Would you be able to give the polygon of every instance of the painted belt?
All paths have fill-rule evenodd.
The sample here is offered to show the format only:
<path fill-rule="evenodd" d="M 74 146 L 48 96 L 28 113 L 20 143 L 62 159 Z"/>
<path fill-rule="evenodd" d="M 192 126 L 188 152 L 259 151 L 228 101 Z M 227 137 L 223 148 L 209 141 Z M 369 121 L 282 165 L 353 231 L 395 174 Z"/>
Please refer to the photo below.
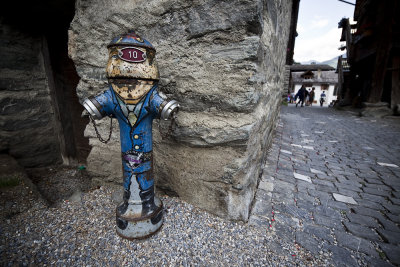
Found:
<path fill-rule="evenodd" d="M 142 164 L 151 160 L 152 158 L 152 152 L 140 152 L 133 150 L 128 150 L 130 151 L 123 152 L 122 155 L 122 159 L 132 168 L 136 168 Z"/>

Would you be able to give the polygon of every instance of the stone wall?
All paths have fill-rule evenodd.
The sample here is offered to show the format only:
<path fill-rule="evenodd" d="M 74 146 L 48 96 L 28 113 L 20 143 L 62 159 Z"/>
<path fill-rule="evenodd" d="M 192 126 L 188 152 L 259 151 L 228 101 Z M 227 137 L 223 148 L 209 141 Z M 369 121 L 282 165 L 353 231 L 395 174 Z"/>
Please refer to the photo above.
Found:
<path fill-rule="evenodd" d="M 0 141 L 0 153 L 7 153 L 16 158 L 23 167 L 41 166 L 60 162 L 59 142 L 54 129 L 54 113 L 52 107 L 50 94 L 42 50 L 43 46 L 43 37 L 25 33 L 18 28 L 7 25 L 0 18 Z"/>
<path fill-rule="evenodd" d="M 234 0 L 230 1 L 210 0 L 162 0 L 133 1 L 77 0 L 76 13 L 69 32 L 69 53 L 81 78 L 77 91 L 80 99 L 97 94 L 107 88 L 105 69 L 108 56 L 106 46 L 113 37 L 133 29 L 156 47 L 161 79 L 161 90 L 181 103 L 182 108 L 179 114 L 172 135 L 168 138 L 161 138 L 157 121 L 154 126 L 154 144 L 155 176 L 159 188 L 175 193 L 185 200 L 220 216 L 241 220 L 247 220 L 267 148 L 271 141 L 272 131 L 278 114 L 284 79 L 285 61 L 292 2 L 288 0 Z M 97 140 L 93 127 L 88 124 L 85 133 L 93 147 L 88 159 L 88 169 L 98 177 L 98 182 L 122 182 L 118 131 L 114 131 L 111 143 L 105 146 Z M 103 119 L 99 125 L 103 136 L 107 135 L 109 120 Z M 160 128 L 164 132 L 168 132 L 168 123 L 161 122 Z"/>

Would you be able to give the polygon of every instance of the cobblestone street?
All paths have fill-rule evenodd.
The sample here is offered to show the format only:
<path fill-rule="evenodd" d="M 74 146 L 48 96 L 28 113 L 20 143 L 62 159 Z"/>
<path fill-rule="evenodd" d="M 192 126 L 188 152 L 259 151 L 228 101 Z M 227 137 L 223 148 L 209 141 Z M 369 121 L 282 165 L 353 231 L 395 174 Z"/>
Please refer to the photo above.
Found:
<path fill-rule="evenodd" d="M 310 251 L 314 256 L 329 252 L 332 256 L 333 264 L 337 266 L 383 266 L 400 265 L 400 118 L 384 118 L 386 119 L 361 117 L 351 111 L 338 111 L 332 108 L 310 107 L 297 107 L 291 104 L 282 107 L 280 119 L 259 186 L 250 219 L 251 224 L 266 227 L 271 234 L 276 234 L 288 242 L 294 242 Z M 278 251 L 280 244 L 275 244 Z"/>

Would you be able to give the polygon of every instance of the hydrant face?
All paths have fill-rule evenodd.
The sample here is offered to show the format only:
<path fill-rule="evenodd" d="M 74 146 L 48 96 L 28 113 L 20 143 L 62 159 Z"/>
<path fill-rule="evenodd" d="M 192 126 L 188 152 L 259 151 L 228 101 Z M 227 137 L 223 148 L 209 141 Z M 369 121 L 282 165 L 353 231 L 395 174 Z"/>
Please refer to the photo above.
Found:
<path fill-rule="evenodd" d="M 121 78 L 136 79 L 155 80 L 159 81 L 159 73 L 155 56 L 155 50 L 132 46 L 133 45 L 121 45 L 119 44 L 115 46 L 109 47 L 109 58 L 107 66 L 107 77 L 110 79 Z"/>
<path fill-rule="evenodd" d="M 109 54 L 109 58 L 107 66 L 107 76 L 112 87 L 112 88 L 126 104 L 137 104 L 145 94 L 149 93 L 155 82 L 159 80 L 159 74 L 155 54 L 156 52 L 154 48 L 151 44 L 134 33 L 132 32 L 115 39 L 108 45 Z"/>

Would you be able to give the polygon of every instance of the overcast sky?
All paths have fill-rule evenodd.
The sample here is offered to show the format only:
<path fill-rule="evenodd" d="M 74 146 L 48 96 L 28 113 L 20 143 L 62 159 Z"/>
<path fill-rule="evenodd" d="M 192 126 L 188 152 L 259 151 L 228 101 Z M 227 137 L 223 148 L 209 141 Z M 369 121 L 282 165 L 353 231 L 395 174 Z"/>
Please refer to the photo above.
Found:
<path fill-rule="evenodd" d="M 295 40 L 294 59 L 297 62 L 302 62 L 312 60 L 320 61 L 318 62 L 329 60 L 342 54 L 346 51 L 337 50 L 341 45 L 340 39 L 341 33 L 341 29 L 338 29 L 338 22 L 344 17 L 353 19 L 354 6 L 337 0 L 300 0 L 300 6 L 297 27 L 297 31 L 298 35 Z M 345 0 L 348 2 L 355 3 L 355 0 Z"/>

